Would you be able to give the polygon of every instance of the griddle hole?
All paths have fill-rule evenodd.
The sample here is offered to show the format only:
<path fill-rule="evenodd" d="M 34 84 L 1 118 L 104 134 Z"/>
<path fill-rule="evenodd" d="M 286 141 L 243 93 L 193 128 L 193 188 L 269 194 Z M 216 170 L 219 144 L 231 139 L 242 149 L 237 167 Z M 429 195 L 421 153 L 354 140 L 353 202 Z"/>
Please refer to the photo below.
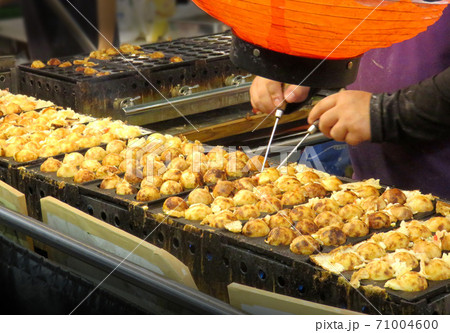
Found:
<path fill-rule="evenodd" d="M 34 80 L 30 79 L 29 81 L 29 85 L 32 86 L 34 85 Z"/>
<path fill-rule="evenodd" d="M 213 256 L 211 252 L 207 251 L 206 253 L 206 257 L 207 261 L 211 261 L 213 260 Z"/>
<path fill-rule="evenodd" d="M 160 86 L 162 82 L 160 81 L 162 80 L 157 80 L 156 83 L 157 86 Z"/>
<path fill-rule="evenodd" d="M 31 195 L 33 195 L 33 191 L 34 192 L 32 187 L 30 186 L 28 186 L 28 193 Z"/>
<path fill-rule="evenodd" d="M 144 82 L 144 87 L 149 87 L 150 85 L 151 84 L 147 81 Z"/>
<path fill-rule="evenodd" d="M 107 216 L 105 212 L 103 210 L 100 215 L 101 215 L 101 219 L 104 221 L 106 221 L 107 220 Z"/>
<path fill-rule="evenodd" d="M 26 80 L 24 76 L 21 81 L 22 81 L 23 84 L 27 83 L 26 82 Z"/>
<path fill-rule="evenodd" d="M 94 211 L 92 206 L 90 205 L 88 205 L 87 208 L 88 214 L 92 216 L 94 215 Z"/>
<path fill-rule="evenodd" d="M 192 78 L 195 78 L 196 77 L 196 73 L 194 71 L 191 75 Z"/>
<path fill-rule="evenodd" d="M 57 92 L 59 91 L 59 88 L 56 84 L 54 87 L 54 91 Z"/>
<path fill-rule="evenodd" d="M 48 83 L 46 83 L 45 87 L 47 91 L 50 91 L 50 84 Z"/>
<path fill-rule="evenodd" d="M 242 274 L 247 274 L 248 269 L 246 264 L 243 262 L 241 262 L 240 265 L 240 270 Z"/>
<path fill-rule="evenodd" d="M 297 289 L 300 294 L 304 294 L 306 292 L 306 288 L 303 284 L 299 284 L 301 285 L 298 285 Z"/>
<path fill-rule="evenodd" d="M 136 89 L 137 88 L 137 84 L 135 83 L 134 83 L 131 85 L 132 89 Z"/>
<path fill-rule="evenodd" d="M 39 81 L 37 81 L 37 84 L 38 88 L 41 88 L 42 86 L 41 82 Z"/>
<path fill-rule="evenodd" d="M 223 257 L 223 263 L 225 267 L 229 267 L 229 259 L 227 257 Z"/>
<path fill-rule="evenodd" d="M 277 279 L 277 283 L 279 287 L 284 288 L 285 286 L 285 281 L 283 277 L 279 276 Z"/>
<path fill-rule="evenodd" d="M 120 220 L 118 216 L 116 216 L 118 215 L 114 216 L 114 225 L 117 227 L 119 227 L 121 223 L 120 224 Z"/>
<path fill-rule="evenodd" d="M 173 238 L 172 242 L 173 246 L 175 249 L 179 248 L 179 244 L 180 246 L 178 238 Z"/>
<path fill-rule="evenodd" d="M 195 245 L 190 242 L 188 244 L 189 251 L 193 256 L 195 253 Z"/>
<path fill-rule="evenodd" d="M 39 193 L 41 198 L 44 198 L 46 195 L 44 191 L 42 190 L 41 189 Z"/>
<path fill-rule="evenodd" d="M 157 237 L 159 243 L 163 243 L 164 241 L 164 236 L 162 232 L 158 232 Z"/>
<path fill-rule="evenodd" d="M 184 80 L 185 79 L 185 75 L 183 74 L 180 75 L 180 80 Z"/>
<path fill-rule="evenodd" d="M 204 75 L 202 76 L 207 76 L 208 75 L 208 71 L 207 70 L 203 70 L 202 74 Z"/>
<path fill-rule="evenodd" d="M 266 274 L 263 270 L 259 270 L 258 272 L 258 276 L 260 280 L 264 281 L 266 278 L 267 277 Z"/>

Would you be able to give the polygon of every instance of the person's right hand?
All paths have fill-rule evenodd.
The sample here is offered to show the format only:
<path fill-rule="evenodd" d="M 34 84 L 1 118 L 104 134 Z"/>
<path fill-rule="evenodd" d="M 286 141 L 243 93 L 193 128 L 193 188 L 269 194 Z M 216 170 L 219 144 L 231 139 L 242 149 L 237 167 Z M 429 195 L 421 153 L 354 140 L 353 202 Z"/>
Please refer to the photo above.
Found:
<path fill-rule="evenodd" d="M 254 110 L 258 113 L 270 113 L 274 112 L 276 108 L 281 106 L 284 100 L 288 103 L 302 102 L 307 98 L 310 88 L 308 87 L 292 85 L 284 85 L 283 83 L 271 80 L 261 77 L 256 77 L 253 81 L 250 90 L 251 103 Z"/>

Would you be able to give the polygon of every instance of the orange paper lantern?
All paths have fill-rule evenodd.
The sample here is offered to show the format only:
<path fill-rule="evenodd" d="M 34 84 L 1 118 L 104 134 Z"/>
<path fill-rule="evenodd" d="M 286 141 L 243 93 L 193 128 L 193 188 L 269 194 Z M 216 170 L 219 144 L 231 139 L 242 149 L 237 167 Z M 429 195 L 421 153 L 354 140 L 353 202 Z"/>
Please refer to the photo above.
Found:
<path fill-rule="evenodd" d="M 232 28 L 234 34 L 240 38 L 250 43 L 270 50 L 295 56 L 313 58 L 344 59 L 356 57 L 371 49 L 387 47 L 394 43 L 409 39 L 423 31 L 438 20 L 446 6 L 447 1 L 427 3 L 416 0 L 386 0 L 380 5 L 381 0 L 227 0 L 193 0 L 197 5 L 209 14 Z"/>

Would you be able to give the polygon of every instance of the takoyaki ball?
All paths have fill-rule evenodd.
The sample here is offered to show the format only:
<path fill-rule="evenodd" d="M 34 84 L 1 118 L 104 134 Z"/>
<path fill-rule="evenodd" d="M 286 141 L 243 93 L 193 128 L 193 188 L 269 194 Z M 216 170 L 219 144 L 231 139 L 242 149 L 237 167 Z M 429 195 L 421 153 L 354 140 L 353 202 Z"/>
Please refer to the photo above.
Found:
<path fill-rule="evenodd" d="M 20 136 L 18 137 L 12 137 L 7 140 L 6 139 L 6 144 L 13 144 L 20 145 L 24 145 L 29 142 L 29 140 L 27 136 Z"/>
<path fill-rule="evenodd" d="M 181 149 L 181 148 L 183 141 L 179 137 L 168 135 L 165 136 L 166 139 L 164 143 L 164 145 L 166 148 L 166 149 L 170 148 L 174 148 Z"/>
<path fill-rule="evenodd" d="M 386 228 L 390 227 L 391 221 L 389 217 L 386 213 L 382 212 L 375 212 L 366 215 L 364 221 L 371 229 L 377 229 Z"/>
<path fill-rule="evenodd" d="M 132 185 L 126 181 L 124 180 L 117 184 L 116 189 L 116 194 L 119 195 L 131 195 L 137 193 L 137 189 Z"/>
<path fill-rule="evenodd" d="M 228 154 L 226 150 L 224 150 L 222 146 L 215 146 L 217 147 L 213 147 L 207 154 L 208 159 L 215 159 L 220 158 L 224 158 L 226 157 L 224 156 Z"/>
<path fill-rule="evenodd" d="M 29 150 L 33 152 L 38 152 L 38 151 L 41 147 L 42 146 L 38 143 L 30 141 L 25 144 L 24 143 L 23 149 L 25 150 Z"/>
<path fill-rule="evenodd" d="M 202 175 L 206 173 L 208 169 L 207 164 L 200 162 L 194 162 L 194 163 L 189 165 L 188 169 L 184 170 L 187 171 L 189 171 L 198 173 Z"/>
<path fill-rule="evenodd" d="M 72 178 L 78 171 L 78 170 L 77 166 L 71 164 L 67 164 L 63 163 L 57 171 L 57 177 L 66 178 Z"/>
<path fill-rule="evenodd" d="M 239 159 L 237 160 L 231 160 L 227 162 L 225 169 L 226 175 L 231 178 L 239 178 L 247 176 L 248 172 L 245 167 L 245 162 Z"/>
<path fill-rule="evenodd" d="M 75 143 L 76 142 L 82 138 L 83 138 L 83 135 L 78 133 L 70 133 L 65 139 L 69 142 Z M 60 140 L 62 139 L 54 138 L 52 139 Z M 49 139 L 51 139 L 50 137 Z"/>
<path fill-rule="evenodd" d="M 304 185 L 309 184 L 316 182 L 320 179 L 320 176 L 314 172 L 312 171 L 305 171 L 296 175 L 297 179 Z"/>
<path fill-rule="evenodd" d="M 341 228 L 345 225 L 344 224 L 342 218 L 337 214 L 332 212 L 326 211 L 319 214 L 315 217 L 314 222 L 319 228 L 321 228 L 329 226 L 335 226 Z"/>
<path fill-rule="evenodd" d="M 303 191 L 289 191 L 284 193 L 283 193 L 281 201 L 284 207 L 285 206 L 289 206 L 298 205 L 306 202 L 306 199 L 303 193 Z"/>
<path fill-rule="evenodd" d="M 41 131 L 40 132 L 36 132 L 31 134 L 29 137 L 30 141 L 39 143 L 45 141 L 46 137 L 47 139 L 47 134 Z"/>
<path fill-rule="evenodd" d="M 296 236 L 295 232 L 290 228 L 284 227 L 276 227 L 269 232 L 268 236 L 265 241 L 267 244 L 275 246 L 284 245 L 289 245 Z"/>
<path fill-rule="evenodd" d="M 410 241 L 414 241 L 418 239 L 423 238 L 425 239 L 432 236 L 432 234 L 430 230 L 423 224 L 417 221 L 414 220 L 406 224 L 406 228 L 408 232 Z"/>
<path fill-rule="evenodd" d="M 343 191 L 339 191 L 333 194 L 332 197 L 339 205 L 340 206 L 344 206 L 348 204 L 354 203 L 358 197 L 357 196 L 355 193 L 349 190 L 345 190 Z"/>
<path fill-rule="evenodd" d="M 300 234 L 305 235 L 311 235 L 317 232 L 319 229 L 312 219 L 306 218 L 304 218 L 295 223 L 295 228 Z"/>
<path fill-rule="evenodd" d="M 375 187 L 371 185 L 363 185 L 359 187 L 352 190 L 359 198 L 378 197 L 380 196 L 380 194 L 379 190 Z"/>
<path fill-rule="evenodd" d="M 44 161 L 40 167 L 40 171 L 48 173 L 49 172 L 57 172 L 57 170 L 61 167 L 62 163 L 62 162 L 56 159 L 52 158 L 49 158 L 45 161 Z"/>
<path fill-rule="evenodd" d="M 407 200 L 407 204 L 415 213 L 422 212 L 426 212 L 433 211 L 434 207 L 433 202 L 431 199 L 424 195 L 418 194 L 419 195 L 414 195 L 412 198 Z"/>
<path fill-rule="evenodd" d="M 5 130 L 5 135 L 6 133 L 7 138 L 14 137 L 19 137 L 24 135 L 28 133 L 28 131 L 24 128 L 23 127 L 11 126 Z"/>
<path fill-rule="evenodd" d="M 104 177 L 100 185 L 100 188 L 103 189 L 115 189 L 118 184 L 122 182 L 122 180 L 119 176 L 114 174 L 114 175 Z"/>
<path fill-rule="evenodd" d="M 242 205 L 244 206 L 237 207 L 234 212 L 234 216 L 239 220 L 248 220 L 252 218 L 256 218 L 260 216 L 260 213 L 256 205 Z"/>
<path fill-rule="evenodd" d="M 163 175 L 162 177 L 163 181 L 170 180 L 178 181 L 181 179 L 182 171 L 181 171 L 177 169 L 168 169 Z"/>
<path fill-rule="evenodd" d="M 140 186 L 141 188 L 147 186 L 153 186 L 160 187 L 163 183 L 165 181 L 163 181 L 161 176 L 153 175 L 155 176 L 148 176 L 144 178 L 141 182 Z"/>
<path fill-rule="evenodd" d="M 276 227 L 290 227 L 294 226 L 294 225 L 291 219 L 289 210 L 280 210 L 282 211 L 278 211 L 275 215 L 271 215 L 269 219 L 269 225 L 270 229 L 272 229 Z"/>
<path fill-rule="evenodd" d="M 60 147 L 56 145 L 43 145 L 38 151 L 39 157 L 46 157 L 55 156 L 61 153 Z"/>
<path fill-rule="evenodd" d="M 258 202 L 257 201 L 257 206 L 260 212 L 263 213 L 272 214 L 277 212 L 282 209 L 282 205 L 281 200 L 275 197 L 271 196 L 262 196 Z"/>
<path fill-rule="evenodd" d="M 391 188 L 393 189 L 387 189 L 381 196 L 386 202 L 388 204 L 394 204 L 398 203 L 401 204 L 405 204 L 407 199 L 406 195 L 400 190 L 396 188 Z"/>
<path fill-rule="evenodd" d="M 428 285 L 427 280 L 421 275 L 417 272 L 413 271 L 409 271 L 395 278 L 396 279 L 389 280 L 385 283 L 384 287 L 396 290 L 411 292 L 420 291 L 427 289 Z"/>
<path fill-rule="evenodd" d="M 321 198 L 325 197 L 327 193 L 324 187 L 321 185 L 317 183 L 311 183 L 309 184 L 308 184 L 303 187 L 305 195 L 308 198 L 317 198 L 315 197 Z"/>
<path fill-rule="evenodd" d="M 201 143 L 201 142 L 197 140 L 196 139 L 194 143 L 188 142 L 183 142 L 181 148 L 183 154 L 186 155 L 192 154 L 194 152 L 199 152 L 203 153 L 205 150 L 205 149 Z"/>
<path fill-rule="evenodd" d="M 357 204 L 347 204 L 339 209 L 339 216 L 340 216 L 346 221 L 350 221 L 353 219 L 360 219 L 364 214 L 364 210 Z"/>
<path fill-rule="evenodd" d="M 210 207 L 206 205 L 201 203 L 197 203 L 190 206 L 185 212 L 185 217 L 188 221 L 189 220 L 201 221 L 205 219 L 205 217 L 212 213 L 211 209 Z"/>
<path fill-rule="evenodd" d="M 112 176 L 118 173 L 119 173 L 119 171 L 117 167 L 113 166 L 102 166 L 96 170 L 96 178 L 99 179 L 104 179 L 105 177 Z"/>
<path fill-rule="evenodd" d="M 81 149 L 86 148 L 95 147 L 93 146 L 98 146 L 101 144 L 101 140 L 100 137 L 92 136 L 88 136 L 90 137 L 84 137 L 76 141 L 76 142 Z"/>
<path fill-rule="evenodd" d="M 216 228 L 224 228 L 226 224 L 230 223 L 231 222 L 237 221 L 234 215 L 231 211 L 227 210 L 225 210 L 215 214 L 209 216 L 211 216 L 209 220 L 209 226 Z"/>
<path fill-rule="evenodd" d="M 200 152 L 192 152 L 191 154 L 187 155 L 186 160 L 190 165 L 196 164 L 203 163 L 206 165 L 208 164 L 208 157 L 204 154 Z"/>
<path fill-rule="evenodd" d="M 383 260 L 375 260 L 370 262 L 364 267 L 358 271 L 353 274 L 351 280 L 351 284 L 354 285 L 353 281 L 357 279 L 357 280 L 366 279 L 378 281 L 387 280 L 394 276 L 394 271 L 389 263 Z M 354 287 L 359 287 L 360 285 L 359 283 Z"/>
<path fill-rule="evenodd" d="M 107 154 L 107 152 L 101 147 L 91 147 L 85 154 L 85 158 L 88 159 L 102 161 L 103 159 Z"/>
<path fill-rule="evenodd" d="M 115 133 L 109 132 L 107 133 L 101 134 L 100 139 L 102 144 L 107 144 L 115 140 L 119 139 L 119 138 Z"/>
<path fill-rule="evenodd" d="M 225 170 L 225 169 L 227 162 L 224 158 L 209 158 L 208 162 L 207 163 L 207 169 L 214 169 Z"/>
<path fill-rule="evenodd" d="M 139 164 L 143 166 L 145 166 L 150 163 L 154 163 L 152 162 L 155 161 L 161 162 L 159 155 L 157 155 L 153 153 L 144 153 L 139 160 Z M 180 158 L 177 158 L 173 160 L 177 160 Z M 136 160 L 137 162 L 137 159 L 130 159 L 132 160 Z M 184 162 L 184 160 L 181 156 L 180 159 L 183 159 Z M 177 168 L 171 168 L 174 169 L 179 169 Z M 170 169 L 169 166 L 168 169 Z M 138 155 L 140 155 L 139 153 Z M 169 164 L 170 166 L 170 163 Z"/>
<path fill-rule="evenodd" d="M 186 170 L 182 172 L 179 183 L 186 189 L 192 189 L 203 185 L 203 180 L 201 174 L 196 172 L 192 172 L 188 170 Z"/>
<path fill-rule="evenodd" d="M 135 160 L 124 159 L 119 165 L 118 168 L 120 172 L 136 172 L 137 170 L 141 170 L 141 169 L 138 162 Z"/>
<path fill-rule="evenodd" d="M 183 155 L 181 150 L 180 150 L 176 148 L 170 148 L 168 149 L 167 149 L 162 153 L 160 157 L 163 162 L 168 163 L 174 159 Z"/>
<path fill-rule="evenodd" d="M 119 152 L 121 153 L 117 153 L 123 158 L 121 159 L 129 160 L 133 160 L 141 161 L 142 158 L 145 153 L 142 148 L 136 147 L 129 147 Z M 116 153 L 107 153 L 110 154 L 118 154 Z"/>
<path fill-rule="evenodd" d="M 413 218 L 413 214 L 412 210 L 408 207 L 400 204 L 394 204 L 394 205 L 388 208 L 387 209 L 389 213 L 394 219 L 395 221 L 398 220 L 402 221 L 405 220 L 409 220 Z"/>
<path fill-rule="evenodd" d="M 362 221 L 358 219 L 353 219 L 343 225 L 342 229 L 344 233 L 345 233 L 347 237 L 361 237 L 366 236 L 369 232 L 369 226 L 365 223 Z"/>
<path fill-rule="evenodd" d="M 230 209 L 235 206 L 234 202 L 232 198 L 219 196 L 218 198 L 217 196 L 211 204 L 212 211 L 216 213 L 221 211 Z"/>
<path fill-rule="evenodd" d="M 356 249 L 356 253 L 361 256 L 366 260 L 371 260 L 377 258 L 383 257 L 386 253 L 384 249 L 379 245 L 377 243 L 371 242 L 366 242 L 362 244 Z"/>
<path fill-rule="evenodd" d="M 299 221 L 303 219 L 309 219 L 313 220 L 314 219 L 316 215 L 313 209 L 309 207 L 305 206 L 294 206 L 290 211 L 290 215 L 292 219 L 292 221 Z"/>
<path fill-rule="evenodd" d="M 380 197 L 375 196 L 371 196 L 365 198 L 360 201 L 360 206 L 366 211 L 377 211 L 382 210 L 386 208 L 386 202 Z"/>
<path fill-rule="evenodd" d="M 433 232 L 441 231 L 446 230 L 444 231 L 450 232 L 450 219 L 446 217 L 434 217 L 429 219 L 425 222 L 425 226 Z"/>
<path fill-rule="evenodd" d="M 437 246 L 434 242 L 422 240 L 419 239 L 415 241 L 412 249 L 415 253 L 420 254 L 424 254 L 428 259 L 437 258 L 441 257 L 441 250 L 438 245 Z"/>
<path fill-rule="evenodd" d="M 163 141 L 157 140 L 147 140 L 143 149 L 146 152 L 158 155 L 162 154 L 167 149 L 164 144 Z"/>
<path fill-rule="evenodd" d="M 310 255 L 320 251 L 321 246 L 319 242 L 315 239 L 308 235 L 300 235 L 293 239 L 293 240 L 290 245 L 290 251 L 296 254 L 305 255 Z"/>
<path fill-rule="evenodd" d="M 54 130 L 53 130 L 49 137 L 54 137 L 60 139 L 67 137 L 70 133 L 70 131 L 66 128 L 59 128 Z"/>
<path fill-rule="evenodd" d="M 312 207 L 317 215 L 323 212 L 329 212 L 336 213 L 336 215 L 339 211 L 339 205 L 334 199 L 329 198 L 325 198 L 317 200 Z"/>
<path fill-rule="evenodd" d="M 169 197 L 164 201 L 163 206 L 163 212 L 170 216 L 175 217 L 184 217 L 185 212 L 188 208 L 189 206 L 188 205 L 182 198 L 178 197 Z"/>
<path fill-rule="evenodd" d="M 175 181 L 171 180 L 167 180 L 161 185 L 160 189 L 160 193 L 163 195 L 172 195 L 177 194 L 183 191 L 183 186 L 179 183 Z"/>
<path fill-rule="evenodd" d="M 229 153 L 225 155 L 225 159 L 227 160 L 227 164 L 228 163 L 239 160 L 245 163 L 249 160 L 249 157 L 242 151 L 237 150 Z"/>
<path fill-rule="evenodd" d="M 145 176 L 154 176 L 152 175 L 158 176 L 162 176 L 166 171 L 167 170 L 164 163 L 161 162 L 156 160 L 152 160 L 147 162 L 143 169 L 143 172 Z"/>
<path fill-rule="evenodd" d="M 18 152 L 22 150 L 23 146 L 24 145 L 18 144 L 8 144 L 3 148 L 4 150 L 4 155 L 7 157 L 12 157 Z"/>
<path fill-rule="evenodd" d="M 391 232 L 388 232 L 383 238 L 383 242 L 386 246 L 386 250 L 390 251 L 394 251 L 397 249 L 404 249 L 408 247 L 409 245 L 409 238 L 405 234 L 395 231 Z"/>
<path fill-rule="evenodd" d="M 248 204 L 256 204 L 259 200 L 257 195 L 253 192 L 248 190 L 241 190 L 234 195 L 233 199 L 235 203 L 236 206 L 240 206 Z"/>
<path fill-rule="evenodd" d="M 269 184 L 262 186 L 258 186 L 250 188 L 247 190 L 253 191 L 259 196 L 278 196 L 282 193 L 281 192 L 278 188 L 271 184 Z"/>
<path fill-rule="evenodd" d="M 293 176 L 285 175 L 281 175 L 274 183 L 274 185 L 282 192 L 293 191 L 298 190 L 301 186 L 302 185 L 298 179 Z"/>
<path fill-rule="evenodd" d="M 272 168 L 267 168 L 262 171 L 258 176 L 258 185 L 264 185 L 275 182 L 280 176 L 278 169 L 271 167 Z"/>
<path fill-rule="evenodd" d="M 60 153 L 69 153 L 80 149 L 79 145 L 75 142 L 71 142 L 67 140 L 62 140 L 59 142 Z M 50 143 L 49 141 L 48 141 L 45 142 L 49 144 L 47 145 L 55 145 L 59 143 Z"/>
<path fill-rule="evenodd" d="M 198 188 L 193 190 L 189 195 L 187 201 L 189 205 L 195 204 L 198 203 L 202 203 L 208 205 L 209 205 L 214 201 L 207 187 L 203 188 Z"/>
<path fill-rule="evenodd" d="M 243 177 L 245 178 L 241 178 L 234 181 L 234 184 L 237 191 L 244 189 L 251 190 L 253 190 L 257 184 L 257 180 L 253 178 L 247 177 Z"/>
<path fill-rule="evenodd" d="M 450 233 L 444 233 L 441 238 L 441 247 L 443 251 L 450 251 Z"/>
<path fill-rule="evenodd" d="M 330 176 L 328 177 L 327 177 L 320 179 L 320 184 L 328 191 L 332 192 L 337 191 L 340 189 L 340 185 L 344 184 L 342 182 L 342 181 L 335 176 Z"/>
<path fill-rule="evenodd" d="M 434 281 L 439 281 L 446 280 L 450 279 L 450 263 L 446 260 L 440 258 L 436 258 L 429 261 L 430 262 L 421 261 L 421 269 L 420 273 L 429 280 Z"/>
<path fill-rule="evenodd" d="M 125 159 L 123 157 L 116 153 L 111 153 L 106 155 L 105 155 L 102 161 L 102 165 L 107 166 L 114 166 L 119 167 L 120 163 Z"/>
<path fill-rule="evenodd" d="M 242 234 L 243 234 L 248 237 L 263 237 L 268 235 L 270 231 L 269 226 L 261 219 L 256 219 L 248 221 L 243 227 L 242 232 Z"/>
<path fill-rule="evenodd" d="M 144 178 L 143 175 L 142 171 L 138 170 L 128 170 L 125 172 L 124 179 L 131 184 L 140 184 Z"/>
<path fill-rule="evenodd" d="M 226 174 L 223 170 L 219 169 L 212 168 L 212 169 L 207 170 L 205 174 L 203 175 L 203 179 L 206 184 L 218 184 L 216 183 L 220 180 L 225 180 L 227 179 Z"/>
<path fill-rule="evenodd" d="M 180 156 L 171 160 L 168 166 L 168 169 L 177 169 L 183 171 L 189 168 L 189 163 L 181 156 Z"/>
<path fill-rule="evenodd" d="M 220 196 L 225 197 L 232 197 L 234 194 L 235 187 L 233 182 L 229 181 L 218 181 L 218 182 L 214 187 L 213 192 L 213 196 L 216 198 Z"/>
<path fill-rule="evenodd" d="M 39 158 L 39 155 L 34 151 L 29 150 L 25 149 L 22 149 L 14 154 L 14 160 L 21 163 L 23 162 L 27 162 L 35 160 Z"/>
<path fill-rule="evenodd" d="M 406 264 L 407 268 L 411 270 L 415 269 L 419 265 L 419 261 L 418 260 L 414 255 L 409 252 L 404 251 L 400 251 L 395 253 L 392 257 L 394 262 L 396 261 L 399 262 Z"/>
<path fill-rule="evenodd" d="M 337 264 L 341 265 L 344 269 L 345 271 L 352 270 L 357 266 L 361 265 L 363 262 L 361 258 L 356 254 L 352 252 L 338 252 L 333 255 L 333 256 L 330 261 L 333 264 Z"/>
<path fill-rule="evenodd" d="M 95 173 L 89 170 L 81 169 L 79 169 L 77 173 L 74 175 L 74 179 L 73 179 L 75 183 L 82 183 L 94 180 L 95 178 Z"/>
<path fill-rule="evenodd" d="M 74 153 L 66 154 L 62 163 L 69 164 L 76 166 L 80 166 L 83 161 L 84 161 L 84 157 L 82 154 L 75 152 Z"/>
<path fill-rule="evenodd" d="M 160 193 L 158 189 L 154 186 L 149 185 L 140 189 L 137 193 L 136 198 L 136 200 L 141 201 L 152 201 L 156 200 L 160 198 Z"/>
<path fill-rule="evenodd" d="M 165 143 L 167 139 L 164 134 L 159 133 L 155 132 L 155 133 L 150 134 L 147 139 L 147 142 L 159 141 L 163 143 L 163 144 Z"/>
<path fill-rule="evenodd" d="M 246 169 L 250 172 L 259 172 L 262 170 L 262 166 L 264 161 L 264 157 L 259 155 L 256 155 L 249 159 L 246 163 Z M 266 160 L 266 163 L 264 167 L 269 167 L 269 164 Z"/>
<path fill-rule="evenodd" d="M 346 241 L 346 236 L 344 232 L 339 228 L 335 226 L 326 226 L 328 227 L 321 228 L 315 235 L 319 241 L 320 241 L 326 246 L 338 246 L 344 244 Z"/>

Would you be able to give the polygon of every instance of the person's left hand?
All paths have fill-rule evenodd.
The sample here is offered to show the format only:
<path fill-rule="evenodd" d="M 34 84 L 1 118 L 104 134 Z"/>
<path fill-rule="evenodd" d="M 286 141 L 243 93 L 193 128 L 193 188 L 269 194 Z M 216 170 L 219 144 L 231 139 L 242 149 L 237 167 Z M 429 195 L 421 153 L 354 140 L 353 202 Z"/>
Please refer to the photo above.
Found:
<path fill-rule="evenodd" d="M 371 93 L 360 91 L 355 91 L 349 90 L 339 92 L 325 98 L 315 105 L 308 117 L 308 122 L 311 124 L 320 117 L 319 126 L 320 131 L 327 136 L 337 141 L 344 141 L 352 146 L 371 139 L 370 118 L 370 105 Z"/>

